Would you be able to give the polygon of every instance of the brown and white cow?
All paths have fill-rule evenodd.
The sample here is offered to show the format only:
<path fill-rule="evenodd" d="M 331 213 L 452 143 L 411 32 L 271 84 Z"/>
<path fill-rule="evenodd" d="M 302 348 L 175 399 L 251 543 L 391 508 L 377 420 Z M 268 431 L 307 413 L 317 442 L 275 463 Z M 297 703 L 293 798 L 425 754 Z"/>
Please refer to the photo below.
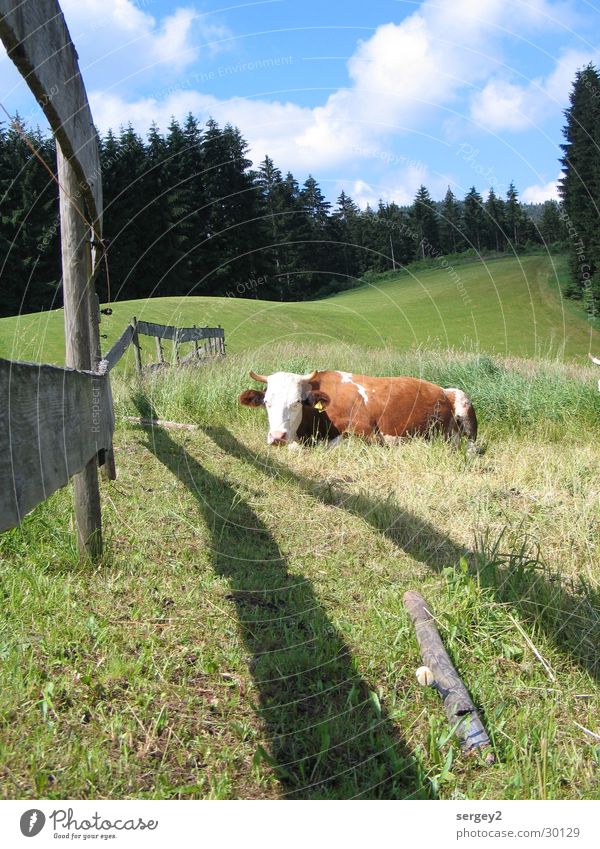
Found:
<path fill-rule="evenodd" d="M 372 377 L 339 371 L 315 371 L 305 375 L 281 372 L 265 376 L 250 371 L 250 377 L 267 385 L 265 390 L 246 390 L 240 396 L 240 404 L 253 407 L 265 406 L 269 420 L 268 444 L 294 446 L 311 438 L 337 440 L 342 434 L 351 433 L 382 442 L 392 442 L 400 438 L 415 435 L 428 436 L 437 431 L 458 444 L 462 436 L 467 437 L 470 449 L 474 449 L 477 435 L 477 419 L 469 398 L 459 388 L 446 389 L 424 380 L 411 377 Z"/>

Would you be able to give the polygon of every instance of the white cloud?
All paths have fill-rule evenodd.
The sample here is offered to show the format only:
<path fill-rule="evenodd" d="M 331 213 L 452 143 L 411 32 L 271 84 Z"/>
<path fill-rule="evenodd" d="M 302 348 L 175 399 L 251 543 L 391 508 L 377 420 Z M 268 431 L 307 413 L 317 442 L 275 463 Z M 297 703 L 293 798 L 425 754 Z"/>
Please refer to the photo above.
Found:
<path fill-rule="evenodd" d="M 190 38 L 191 29 L 195 14 L 192 9 L 178 9 L 175 13 L 164 20 L 159 32 L 153 35 L 153 49 L 158 61 L 166 63 L 174 63 L 178 68 L 193 63 L 198 57 L 198 48 L 192 45 Z"/>
<path fill-rule="evenodd" d="M 230 32 L 211 16 L 199 15 L 190 4 L 159 20 L 129 0 L 61 0 L 78 51 L 96 122 L 102 131 L 130 122 L 143 134 L 154 120 L 164 129 L 173 115 L 180 120 L 191 110 L 202 122 L 212 115 L 217 121 L 237 124 L 250 144 L 252 158 L 257 162 L 268 152 L 283 169 L 306 171 L 376 159 L 390 137 L 413 132 L 434 114 L 440 135 L 445 125 L 436 110 L 459 107 L 459 99 L 469 87 L 484 85 L 472 107 L 486 126 L 508 126 L 519 130 L 531 113 L 532 92 L 506 79 L 489 79 L 501 58 L 502 43 L 516 26 L 520 35 L 546 27 L 567 26 L 571 12 L 566 4 L 537 0 L 434 0 L 422 4 L 400 23 L 386 23 L 378 27 L 370 38 L 360 42 L 347 64 L 348 86 L 335 91 L 320 105 L 310 108 L 289 101 L 235 97 L 220 100 L 208 92 L 212 86 L 197 61 L 231 42 Z M 381 196 L 406 202 L 426 178 L 405 170 L 391 172 L 392 183 Z M 554 97 L 564 86 L 573 61 L 565 59 L 546 80 L 546 97 Z M 370 187 L 362 186 L 359 191 L 367 198 Z M 188 79 L 180 80 L 185 68 Z M 377 170 L 386 170 L 383 161 Z"/>
<path fill-rule="evenodd" d="M 78 45 L 83 72 L 87 82 L 97 85 L 100 80 L 108 88 L 118 86 L 122 82 L 131 86 L 133 78 L 139 85 L 141 76 L 145 83 L 155 75 L 171 77 L 204 57 L 211 56 L 225 47 L 225 42 L 232 35 L 228 29 L 215 20 L 199 13 L 192 6 L 180 7 L 161 19 L 157 19 L 130 0 L 62 0 L 62 6 L 74 43 Z"/>
<path fill-rule="evenodd" d="M 107 95 L 100 91 L 89 91 L 90 102 L 95 121 L 101 132 L 131 122 L 140 132 L 144 132 L 153 121 L 164 131 L 172 116 L 181 121 L 191 111 L 202 124 L 211 116 L 222 125 L 229 122 L 242 128 L 244 138 L 251 144 L 254 159 L 259 160 L 267 153 L 284 168 L 299 167 L 306 169 L 311 168 L 311 160 L 299 148 L 293 149 L 294 140 L 313 119 L 313 110 L 290 102 L 286 103 L 234 98 L 223 100 L 186 87 L 169 93 L 165 98 L 148 97 L 130 103 L 118 95 Z"/>
<path fill-rule="evenodd" d="M 172 114 L 179 118 L 189 111 L 195 112 L 201 120 L 213 115 L 217 120 L 228 120 L 238 125 L 250 143 L 254 159 L 260 159 L 267 151 L 286 168 L 322 168 L 359 159 L 361 150 L 377 147 L 386 136 L 410 130 L 429 112 L 456 96 L 465 83 L 481 79 L 489 68 L 491 48 L 475 62 L 466 42 L 484 36 L 485 28 L 501 7 L 499 0 L 483 0 L 477 5 L 463 0 L 458 5 L 450 0 L 441 0 L 436 4 L 424 4 L 400 24 L 388 23 L 378 27 L 372 37 L 360 43 L 348 63 L 350 85 L 333 93 L 323 105 L 310 108 L 280 101 L 234 98 L 220 101 L 201 92 L 206 85 L 185 86 L 185 94 L 176 91 L 165 98 L 146 96 L 136 100 L 102 93 L 90 85 L 95 120 L 102 129 L 130 120 L 142 131 L 154 120 L 164 127 Z"/>
<path fill-rule="evenodd" d="M 476 123 L 494 132 L 504 129 L 515 130 L 530 128 L 535 122 L 535 111 L 527 110 L 527 102 L 533 98 L 531 91 L 503 80 L 496 79 L 489 82 L 480 93 L 473 98 L 471 116 Z"/>
<path fill-rule="evenodd" d="M 521 194 L 521 201 L 527 203 L 542 203 L 548 200 L 559 200 L 559 180 L 561 175 L 555 180 L 551 181 L 543 185 L 532 185 L 523 190 Z"/>
<path fill-rule="evenodd" d="M 362 209 L 368 205 L 375 208 L 380 200 L 389 203 L 394 202 L 402 206 L 412 204 L 419 188 L 423 185 L 427 186 L 433 198 L 441 198 L 445 194 L 449 181 L 448 176 L 432 173 L 423 163 L 415 163 L 398 170 L 394 170 L 387 173 L 376 182 L 367 182 L 363 180 L 339 180 L 337 184 L 337 196 L 343 189 Z"/>
<path fill-rule="evenodd" d="M 526 84 L 518 84 L 506 78 L 496 77 L 490 80 L 482 90 L 473 96 L 471 104 L 471 117 L 479 125 L 494 132 L 505 130 L 514 131 L 526 130 L 539 124 L 560 107 L 565 108 L 568 102 L 568 96 L 576 71 L 592 59 L 592 52 L 569 50 L 562 54 L 551 73 L 545 78 L 538 78 Z"/>
<path fill-rule="evenodd" d="M 569 7 L 541 0 L 439 0 L 425 3 L 401 22 L 380 25 L 369 39 L 360 42 L 348 62 L 349 85 L 332 93 L 322 105 L 310 108 L 283 101 L 236 98 L 221 100 L 203 93 L 210 83 L 193 84 L 193 75 L 183 91 L 131 99 L 100 94 L 97 86 L 92 88 L 94 116 L 102 129 L 130 120 L 143 132 L 154 119 L 163 128 L 173 114 L 179 119 L 191 110 L 202 120 L 210 116 L 239 125 L 250 144 L 253 158 L 259 160 L 268 152 L 283 168 L 320 169 L 360 160 L 362 151 L 377 149 L 387 137 L 412 131 L 437 109 L 451 106 L 467 87 L 482 84 L 496 66 L 500 55 L 500 43 L 518 23 L 520 35 L 529 30 L 566 24 Z M 477 108 L 487 126 L 510 120 L 516 130 L 525 122 L 527 94 L 506 81 L 493 81 L 483 89 Z M 154 51 L 163 51 L 167 28 L 176 53 L 184 55 L 191 25 L 191 13 L 180 9 L 164 28 L 164 35 L 153 34 Z"/>

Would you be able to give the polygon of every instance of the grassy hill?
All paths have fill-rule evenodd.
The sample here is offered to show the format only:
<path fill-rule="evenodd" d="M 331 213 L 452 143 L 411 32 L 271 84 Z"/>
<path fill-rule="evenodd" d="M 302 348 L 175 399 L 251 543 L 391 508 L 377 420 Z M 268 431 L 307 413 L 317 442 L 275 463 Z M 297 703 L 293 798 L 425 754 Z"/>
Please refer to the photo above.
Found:
<path fill-rule="evenodd" d="M 600 464 L 598 368 L 576 364 L 600 341 L 575 304 L 561 303 L 558 290 L 563 262 L 535 256 L 455 268 L 396 274 L 320 302 L 284 305 L 238 299 L 186 298 L 119 303 L 103 326 L 105 350 L 132 315 L 178 325 L 222 323 L 230 355 L 201 369 L 170 369 L 141 381 L 119 368 L 114 376 L 116 481 L 101 483 L 105 551 L 100 564 L 78 562 L 70 487 L 58 491 L 0 539 L 0 761 L 5 766 L 0 798 L 295 798 L 590 799 L 598 797 L 600 685 L 600 506 L 597 471 Z M 483 453 L 471 457 L 441 441 L 414 439 L 392 448 L 351 438 L 330 452 L 323 445 L 296 451 L 266 447 L 266 412 L 239 406 L 239 391 L 250 384 L 247 369 L 307 371 L 317 364 L 381 374 L 412 374 L 469 391 L 477 410 Z M 417 687 L 414 672 L 422 662 L 401 595 L 419 589 L 431 605 L 446 646 L 481 712 L 492 740 L 495 764 L 462 755 L 434 690 Z M 0 321 L 0 355 L 62 361 L 62 313 Z M 142 414 L 196 425 L 190 430 L 136 427 L 126 417 Z M 566 357 L 567 363 L 531 360 L 535 356 Z"/>
<path fill-rule="evenodd" d="M 466 349 L 504 356 L 546 357 L 573 360 L 582 360 L 590 349 L 600 350 L 600 336 L 576 304 L 561 300 L 559 283 L 566 271 L 563 257 L 540 256 L 464 262 L 449 266 L 380 276 L 358 288 L 316 302 L 280 303 L 244 298 L 174 297 L 112 303 L 113 315 L 102 319 L 103 351 L 113 343 L 133 315 L 150 321 L 181 326 L 219 324 L 225 327 L 228 353 L 256 349 L 256 362 L 260 368 L 260 348 L 283 342 L 358 344 L 364 348 L 403 351 L 416 346 Z M 64 362 L 63 310 L 0 320 L 0 357 L 59 363 Z M 154 359 L 152 342 L 145 345 Z M 131 352 L 124 365 L 131 364 Z"/>
<path fill-rule="evenodd" d="M 600 749 L 584 729 L 597 733 L 600 697 L 598 564 L 600 560 L 598 488 L 600 398 L 593 369 L 555 363 L 501 362 L 484 355 L 416 351 L 394 354 L 355 347 L 287 344 L 265 350 L 261 365 L 305 369 L 312 358 L 338 365 L 335 358 L 359 358 L 369 372 L 416 373 L 467 388 L 476 402 L 485 454 L 470 458 L 440 441 L 411 440 L 392 448 L 350 439 L 331 452 L 321 446 L 294 452 L 266 447 L 266 413 L 240 407 L 236 395 L 248 383 L 246 354 L 240 352 L 200 370 L 172 369 L 144 382 L 123 375 L 115 376 L 117 482 L 102 482 L 105 555 L 96 567 L 78 563 L 73 531 L 71 493 L 64 487 L 0 540 L 0 759 L 6 768 L 0 798 L 542 798 L 597 798 Z M 436 613 L 439 630 L 489 728 L 496 764 L 461 755 L 434 690 L 418 688 L 414 672 L 421 662 L 412 626 L 401 603 L 407 589 L 419 589 Z M 124 416 L 141 413 L 198 425 L 195 430 L 142 429 L 129 424 Z"/>

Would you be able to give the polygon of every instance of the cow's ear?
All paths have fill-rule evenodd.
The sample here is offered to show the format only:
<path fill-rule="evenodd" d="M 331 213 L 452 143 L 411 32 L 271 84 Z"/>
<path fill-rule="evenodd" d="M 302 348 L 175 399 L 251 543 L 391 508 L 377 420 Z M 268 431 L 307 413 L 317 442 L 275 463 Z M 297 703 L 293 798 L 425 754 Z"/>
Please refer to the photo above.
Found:
<path fill-rule="evenodd" d="M 330 395 L 320 390 L 316 389 L 314 390 L 310 390 L 307 394 L 306 402 L 311 406 L 319 410 L 322 410 L 326 408 L 330 401 Z"/>
<path fill-rule="evenodd" d="M 263 405 L 264 403 L 265 392 L 260 390 L 248 389 L 241 393 L 239 400 L 240 404 L 252 407 L 258 407 Z"/>

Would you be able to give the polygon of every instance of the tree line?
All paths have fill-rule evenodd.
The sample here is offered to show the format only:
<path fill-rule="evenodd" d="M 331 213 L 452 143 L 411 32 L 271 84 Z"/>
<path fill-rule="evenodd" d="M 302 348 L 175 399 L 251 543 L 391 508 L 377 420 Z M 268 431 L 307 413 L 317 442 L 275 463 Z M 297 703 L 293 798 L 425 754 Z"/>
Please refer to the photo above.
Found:
<path fill-rule="evenodd" d="M 565 112 L 566 122 L 563 132 L 565 140 L 561 147 L 564 155 L 561 160 L 563 175 L 560 186 L 562 223 L 566 230 L 570 268 L 570 282 L 566 295 L 583 300 L 586 311 L 595 316 L 600 315 L 600 75 L 596 67 L 590 64 L 577 73 L 570 96 L 569 106 Z"/>
<path fill-rule="evenodd" d="M 255 169 L 248 157 L 248 145 L 237 128 L 210 120 L 203 128 L 191 113 L 182 124 L 173 119 L 165 134 L 153 125 L 144 140 L 130 125 L 116 133 L 109 131 L 101 140 L 100 156 L 104 197 L 104 227 L 108 272 L 98 275 L 97 288 L 101 301 L 172 295 L 226 295 L 281 300 L 301 300 L 319 297 L 354 285 L 366 272 L 396 269 L 412 262 L 448 254 L 522 251 L 535 244 L 565 245 L 568 235 L 563 210 L 552 200 L 538 208 L 522 204 L 513 184 L 502 198 L 491 188 L 484 199 L 474 187 L 459 200 L 449 188 L 442 202 L 433 201 L 426 186 L 421 186 L 411 206 L 402 207 L 392 202 L 362 209 L 343 191 L 332 206 L 312 175 L 301 186 L 290 171 L 284 175 L 268 155 Z M 0 315 L 54 308 L 61 305 L 58 187 L 23 138 L 24 133 L 50 168 L 55 170 L 55 151 L 53 138 L 15 125 L 0 127 Z"/>

